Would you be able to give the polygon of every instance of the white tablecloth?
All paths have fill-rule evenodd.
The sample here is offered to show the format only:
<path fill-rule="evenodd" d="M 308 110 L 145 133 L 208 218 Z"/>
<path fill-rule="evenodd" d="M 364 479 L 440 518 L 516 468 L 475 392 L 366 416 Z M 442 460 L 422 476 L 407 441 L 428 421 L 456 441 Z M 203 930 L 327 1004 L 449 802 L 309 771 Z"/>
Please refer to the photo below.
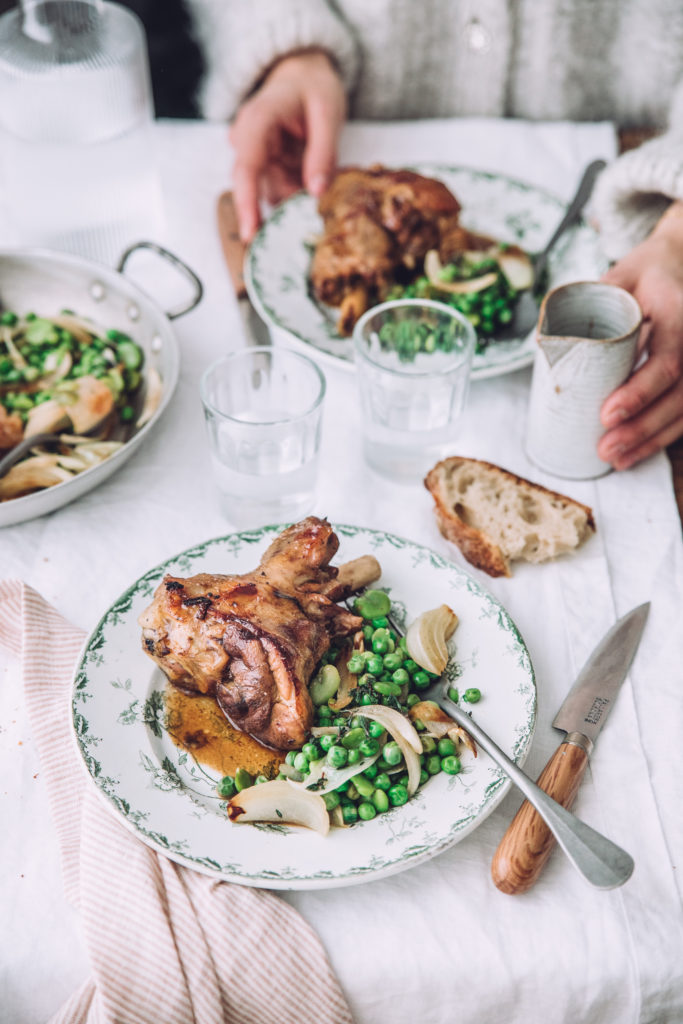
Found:
<path fill-rule="evenodd" d="M 549 723 L 580 666 L 614 619 L 646 599 L 652 601 L 650 620 L 633 668 L 598 744 L 575 807 L 580 816 L 629 850 L 637 863 L 629 884 L 606 894 L 590 889 L 558 852 L 536 886 L 526 897 L 503 896 L 489 878 L 490 859 L 521 798 L 513 790 L 480 827 L 448 852 L 398 876 L 347 889 L 286 894 L 322 936 L 359 1024 L 570 1022 L 622 1024 L 683 1021 L 683 925 L 680 876 L 675 875 L 683 850 L 683 774 L 680 751 L 683 732 L 683 549 L 667 459 L 663 454 L 626 473 L 571 486 L 544 475 L 528 462 L 521 446 L 530 378 L 529 370 L 474 384 L 458 453 L 488 459 L 591 504 L 599 533 L 576 555 L 542 567 L 519 565 L 511 579 L 494 581 L 471 570 L 508 608 L 529 646 L 538 681 L 539 717 L 527 770 L 536 775 L 560 739 Z M 221 351 L 242 343 L 238 313 L 223 263 L 214 217 L 216 196 L 229 185 L 230 155 L 224 128 L 205 124 L 161 123 L 156 132 L 168 222 L 163 239 L 200 273 L 207 290 L 200 308 L 176 323 L 184 363 L 172 407 L 146 446 L 105 485 L 52 515 L 0 532 L 0 573 L 26 580 L 79 626 L 89 629 L 126 586 L 153 565 L 183 548 L 232 529 L 217 510 L 209 470 L 198 391 L 199 374 Z M 0 688 L 0 904 L 0 1021 L 33 1024 L 46 1018 L 88 973 L 77 919 L 63 897 L 55 837 L 20 690 L 18 666 L 6 661 Z M 512 122 L 460 121 L 347 127 L 341 148 L 344 161 L 403 163 L 419 158 L 503 171 L 569 197 L 585 164 L 596 156 L 613 157 L 616 138 L 610 125 L 529 125 Z M 427 491 L 381 482 L 362 463 L 354 375 L 326 368 L 328 384 L 319 493 L 315 511 L 337 521 L 381 528 L 418 540 L 461 563 L 461 555 L 438 534 Z"/>

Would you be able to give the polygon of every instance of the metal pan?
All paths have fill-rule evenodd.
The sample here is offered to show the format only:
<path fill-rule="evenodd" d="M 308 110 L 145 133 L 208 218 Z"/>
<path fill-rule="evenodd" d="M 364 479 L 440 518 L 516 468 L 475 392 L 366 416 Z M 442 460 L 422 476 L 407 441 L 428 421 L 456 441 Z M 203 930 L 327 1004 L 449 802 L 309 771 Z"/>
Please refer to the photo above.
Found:
<path fill-rule="evenodd" d="M 202 285 L 195 273 L 173 254 L 152 242 L 139 242 L 125 251 L 115 270 L 79 257 L 42 249 L 0 250 L 0 307 L 23 312 L 31 310 L 48 317 L 64 308 L 71 309 L 106 329 L 113 328 L 130 334 L 144 351 L 146 368 L 155 367 L 162 379 L 163 389 L 160 403 L 148 422 L 133 434 L 120 449 L 103 462 L 86 470 L 67 481 L 22 497 L 0 503 L 0 527 L 20 523 L 51 512 L 78 498 L 101 483 L 119 469 L 144 441 L 166 410 L 177 384 L 180 362 L 179 346 L 170 321 L 194 309 L 203 295 Z M 171 263 L 192 283 L 192 295 L 182 307 L 165 312 L 124 273 L 128 261 L 133 253 L 141 249 L 151 250 Z"/>

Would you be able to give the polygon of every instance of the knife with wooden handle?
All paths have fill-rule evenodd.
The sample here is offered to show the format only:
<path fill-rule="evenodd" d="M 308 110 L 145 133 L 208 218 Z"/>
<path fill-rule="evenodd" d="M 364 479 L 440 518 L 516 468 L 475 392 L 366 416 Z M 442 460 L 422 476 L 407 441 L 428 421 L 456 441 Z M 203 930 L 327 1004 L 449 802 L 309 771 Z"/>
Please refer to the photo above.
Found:
<path fill-rule="evenodd" d="M 244 278 L 244 267 L 247 247 L 240 237 L 237 216 L 232 192 L 221 193 L 217 202 L 217 217 L 220 239 L 226 264 L 231 278 L 248 343 L 257 346 L 267 346 L 271 344 L 270 334 L 267 327 L 254 308 L 248 294 Z"/>
<path fill-rule="evenodd" d="M 583 777 L 594 742 L 611 709 L 637 650 L 647 618 L 650 605 L 646 603 L 631 611 L 612 627 L 589 658 L 553 721 L 553 727 L 566 732 L 565 738 L 546 765 L 537 781 L 540 788 L 568 810 L 572 805 Z M 520 808 L 496 850 L 492 863 L 492 876 L 496 887 L 507 894 L 518 894 L 528 891 L 538 878 L 555 845 L 554 837 L 536 810 L 526 800 Z"/>

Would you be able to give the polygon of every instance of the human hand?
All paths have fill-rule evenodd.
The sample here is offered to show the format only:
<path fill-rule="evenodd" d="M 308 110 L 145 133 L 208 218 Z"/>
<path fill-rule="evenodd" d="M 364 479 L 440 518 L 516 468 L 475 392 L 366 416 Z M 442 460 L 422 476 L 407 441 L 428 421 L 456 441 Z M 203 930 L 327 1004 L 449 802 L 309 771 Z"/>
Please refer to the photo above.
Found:
<path fill-rule="evenodd" d="M 683 202 L 674 202 L 649 237 L 606 273 L 603 280 L 620 286 L 632 293 L 643 310 L 644 324 L 640 340 L 641 350 L 646 349 L 649 357 L 632 376 L 606 399 L 601 409 L 601 421 L 607 429 L 598 446 L 598 456 L 619 470 L 626 469 L 670 444 L 683 434 Z"/>
<path fill-rule="evenodd" d="M 271 70 L 260 87 L 240 108 L 230 131 L 230 139 L 235 151 L 233 174 L 233 190 L 241 238 L 246 242 L 250 241 L 260 223 L 260 198 L 275 204 L 303 186 L 316 197 L 325 190 L 335 169 L 338 136 L 346 114 L 346 98 L 341 80 L 326 53 L 316 51 L 298 53 L 282 59 Z"/>

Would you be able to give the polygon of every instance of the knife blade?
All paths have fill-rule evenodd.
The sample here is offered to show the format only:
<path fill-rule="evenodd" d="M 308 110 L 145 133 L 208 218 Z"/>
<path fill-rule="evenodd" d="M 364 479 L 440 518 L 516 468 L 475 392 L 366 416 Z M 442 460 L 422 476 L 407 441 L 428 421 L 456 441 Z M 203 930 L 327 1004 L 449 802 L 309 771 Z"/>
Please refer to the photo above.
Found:
<path fill-rule="evenodd" d="M 249 297 L 244 279 L 244 265 L 247 247 L 240 237 L 237 216 L 232 192 L 224 192 L 219 196 L 217 204 L 217 217 L 220 237 L 224 256 L 234 289 L 247 343 L 254 346 L 271 346 L 271 339 L 268 328 L 255 309 Z"/>
<path fill-rule="evenodd" d="M 565 732 L 565 737 L 547 763 L 537 781 L 538 786 L 568 810 L 573 804 L 586 768 L 593 745 L 611 710 L 638 648 L 651 604 L 645 603 L 623 616 L 608 632 L 590 656 L 553 720 L 553 727 Z M 493 880 L 498 889 L 510 895 L 528 891 L 538 878 L 554 847 L 555 840 L 544 821 L 528 802 L 524 801 L 507 830 L 494 855 L 491 870 Z"/>

